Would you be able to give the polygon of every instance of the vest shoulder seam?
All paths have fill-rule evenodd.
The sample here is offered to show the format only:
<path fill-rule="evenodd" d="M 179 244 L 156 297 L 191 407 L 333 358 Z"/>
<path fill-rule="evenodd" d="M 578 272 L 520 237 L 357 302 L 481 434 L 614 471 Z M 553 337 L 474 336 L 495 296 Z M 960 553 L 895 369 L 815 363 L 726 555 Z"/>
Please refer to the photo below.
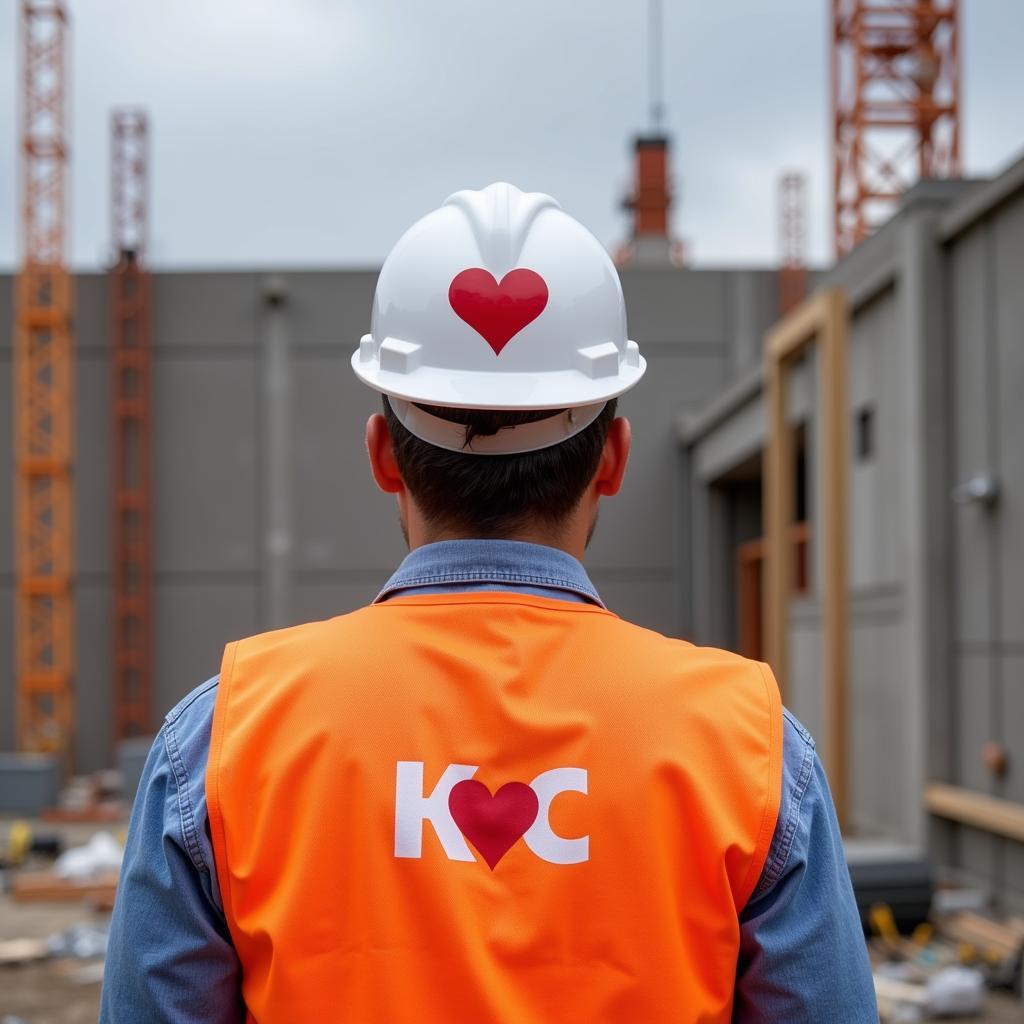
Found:
<path fill-rule="evenodd" d="M 781 877 L 788 861 L 799 824 L 802 804 L 813 770 L 815 747 L 808 734 L 804 732 L 801 738 L 805 739 L 805 745 L 798 774 L 792 788 L 792 808 L 786 820 L 784 832 L 778 838 L 777 842 L 773 839 L 761 878 L 751 898 L 758 898 L 773 887 Z M 795 720 L 785 711 L 784 716 L 796 726 Z"/>
<path fill-rule="evenodd" d="M 207 771 L 207 815 L 210 826 L 215 865 L 218 876 L 225 919 L 231 920 L 233 899 L 231 871 L 227 862 L 227 844 L 220 795 L 220 776 L 224 737 L 227 727 L 226 718 L 229 712 L 236 657 L 242 641 L 236 641 L 225 648 L 217 698 L 211 732 Z"/>
<path fill-rule="evenodd" d="M 740 891 L 744 906 L 748 903 L 757 885 L 771 852 L 771 843 L 777 822 L 781 792 L 775 793 L 776 765 L 780 763 L 781 749 L 781 707 L 776 717 L 777 691 L 773 693 L 774 681 L 766 670 L 766 666 L 760 662 L 755 662 L 763 688 L 769 725 L 768 764 L 764 801 L 754 854 L 745 874 Z M 775 812 L 775 821 L 768 822 L 773 807 Z"/>

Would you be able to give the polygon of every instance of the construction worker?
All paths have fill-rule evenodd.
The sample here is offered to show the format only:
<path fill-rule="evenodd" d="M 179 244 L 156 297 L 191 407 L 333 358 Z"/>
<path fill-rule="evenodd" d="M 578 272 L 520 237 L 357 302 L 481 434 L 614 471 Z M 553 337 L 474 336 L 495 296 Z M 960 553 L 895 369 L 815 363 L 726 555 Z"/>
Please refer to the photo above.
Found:
<path fill-rule="evenodd" d="M 372 604 L 354 613 L 231 643 L 219 673 L 171 710 L 151 752 L 135 804 L 109 943 L 101 1020 L 108 1022 L 530 1022 L 876 1022 L 870 970 L 827 783 L 808 734 L 783 707 L 769 668 L 725 652 L 695 647 L 627 623 L 605 608 L 581 563 L 602 500 L 620 490 L 630 448 L 630 425 L 615 415 L 617 397 L 641 381 L 646 362 L 628 337 L 621 283 L 603 247 L 550 197 L 497 185 L 458 193 L 407 231 L 388 257 L 377 284 L 371 328 L 351 360 L 358 377 L 385 397 L 365 432 L 371 470 L 380 489 L 395 496 L 410 553 Z"/>

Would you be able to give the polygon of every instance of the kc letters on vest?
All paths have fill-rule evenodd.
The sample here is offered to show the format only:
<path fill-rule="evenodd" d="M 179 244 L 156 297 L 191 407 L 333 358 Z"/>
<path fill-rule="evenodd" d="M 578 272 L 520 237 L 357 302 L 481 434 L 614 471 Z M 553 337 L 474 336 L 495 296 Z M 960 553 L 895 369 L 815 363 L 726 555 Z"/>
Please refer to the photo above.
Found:
<path fill-rule="evenodd" d="M 516 781 L 507 782 L 492 795 L 484 784 L 473 778 L 479 766 L 449 764 L 428 794 L 424 786 L 424 763 L 419 761 L 399 761 L 396 768 L 394 853 L 396 858 L 421 858 L 424 826 L 429 822 L 449 860 L 475 861 L 470 845 L 474 846 L 492 870 L 510 848 L 521 838 L 534 855 L 548 863 L 566 865 L 589 860 L 589 836 L 564 837 L 555 833 L 549 819 L 552 801 L 561 793 L 587 794 L 588 772 L 579 767 L 559 767 L 544 771 L 528 784 Z"/>

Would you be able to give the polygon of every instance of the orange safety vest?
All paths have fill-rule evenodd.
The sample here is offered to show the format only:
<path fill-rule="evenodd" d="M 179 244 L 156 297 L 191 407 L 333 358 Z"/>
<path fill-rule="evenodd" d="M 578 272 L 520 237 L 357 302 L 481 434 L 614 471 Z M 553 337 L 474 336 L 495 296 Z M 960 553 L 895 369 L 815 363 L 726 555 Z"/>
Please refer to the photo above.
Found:
<path fill-rule="evenodd" d="M 209 817 L 224 913 L 242 965 L 243 995 L 251 1021 L 442 1024 L 729 1021 L 740 945 L 738 917 L 761 875 L 776 824 L 781 790 L 782 717 L 777 685 L 765 665 L 660 636 L 594 606 L 512 593 L 471 593 L 399 597 L 334 619 L 258 636 L 226 647 L 218 693 L 206 783 Z"/>

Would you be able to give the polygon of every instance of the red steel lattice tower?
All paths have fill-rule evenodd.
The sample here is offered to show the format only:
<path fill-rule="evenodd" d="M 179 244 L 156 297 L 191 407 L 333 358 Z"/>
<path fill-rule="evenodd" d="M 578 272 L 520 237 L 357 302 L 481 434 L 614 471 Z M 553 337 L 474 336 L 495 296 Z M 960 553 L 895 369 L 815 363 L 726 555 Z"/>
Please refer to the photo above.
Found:
<path fill-rule="evenodd" d="M 15 289 L 14 366 L 15 550 L 15 647 L 17 744 L 21 750 L 55 752 L 69 759 L 73 740 L 73 611 L 72 578 L 73 522 L 73 385 L 72 286 L 66 263 L 66 213 L 68 156 L 65 95 L 65 52 L 69 18 L 62 0 L 21 4 L 22 100 L 20 190 L 23 249 Z"/>
<path fill-rule="evenodd" d="M 956 177 L 960 172 L 959 125 L 960 78 L 958 48 L 959 0 L 832 0 L 832 37 L 831 60 L 834 166 L 834 230 L 837 256 L 849 251 L 886 218 L 898 196 L 918 178 Z"/>
<path fill-rule="evenodd" d="M 803 174 L 791 172 L 783 175 L 780 181 L 780 214 L 781 262 L 778 277 L 779 313 L 783 316 L 802 302 L 807 293 L 807 270 L 805 252 L 806 179 Z"/>
<path fill-rule="evenodd" d="M 124 108 L 113 112 L 111 123 L 111 227 L 115 258 L 110 274 L 110 293 L 112 366 L 114 555 L 114 682 L 115 738 L 121 739 L 150 732 L 152 639 L 151 608 L 151 280 L 144 262 L 148 230 L 148 127 L 145 112 Z"/>

